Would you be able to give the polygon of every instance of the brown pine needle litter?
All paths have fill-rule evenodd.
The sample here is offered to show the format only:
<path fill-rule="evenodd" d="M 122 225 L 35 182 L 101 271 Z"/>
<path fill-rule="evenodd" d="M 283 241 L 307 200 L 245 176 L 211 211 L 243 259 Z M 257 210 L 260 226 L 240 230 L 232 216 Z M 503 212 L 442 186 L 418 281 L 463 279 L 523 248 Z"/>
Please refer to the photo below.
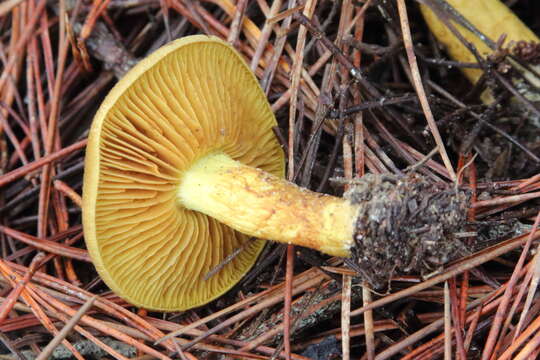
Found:
<path fill-rule="evenodd" d="M 172 359 L 533 359 L 540 355 L 540 299 L 535 295 L 540 279 L 540 91 L 539 2 L 532 0 L 415 0 L 284 0 L 59 0 L 12 0 L 0 3 L 0 359 L 68 358 Z M 332 257 L 298 246 L 268 243 L 249 272 L 232 289 L 207 304 L 179 312 L 143 311 L 111 291 L 99 276 L 85 246 L 81 211 L 84 158 L 91 121 L 108 92 L 135 64 L 170 41 L 193 34 L 211 35 L 230 42 L 253 72 L 278 122 L 272 130 L 287 160 L 287 178 L 301 187 L 368 205 L 356 224 L 357 244 L 349 258 Z M 242 245 L 203 274 L 208 282 L 246 249 Z M 496 11 L 489 16 L 471 5 Z"/>

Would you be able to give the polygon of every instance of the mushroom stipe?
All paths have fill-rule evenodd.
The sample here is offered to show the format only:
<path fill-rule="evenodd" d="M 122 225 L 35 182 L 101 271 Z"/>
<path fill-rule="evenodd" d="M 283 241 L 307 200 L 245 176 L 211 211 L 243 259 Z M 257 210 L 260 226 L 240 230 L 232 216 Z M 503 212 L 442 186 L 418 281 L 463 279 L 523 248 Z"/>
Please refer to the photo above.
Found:
<path fill-rule="evenodd" d="M 438 267 L 462 253 L 462 244 L 451 235 L 461 230 L 465 220 L 468 197 L 464 191 L 445 185 L 434 185 L 417 175 L 400 178 L 389 175 L 365 177 L 342 198 L 312 192 L 284 180 L 284 154 L 271 129 L 278 124 L 257 81 L 239 54 L 227 43 L 215 37 L 196 35 L 177 40 L 159 49 L 130 70 L 109 93 L 94 118 L 87 148 L 83 194 L 83 223 L 87 247 L 98 272 L 109 287 L 129 302 L 144 308 L 166 311 L 184 310 L 210 302 L 234 286 L 253 265 L 264 245 L 264 240 L 249 241 L 250 236 L 309 247 L 331 255 L 343 256 L 372 286 L 380 287 L 396 272 L 425 272 Z M 225 263 L 239 247 L 243 251 Z M 217 268 L 218 272 L 205 280 L 206 274 Z"/>

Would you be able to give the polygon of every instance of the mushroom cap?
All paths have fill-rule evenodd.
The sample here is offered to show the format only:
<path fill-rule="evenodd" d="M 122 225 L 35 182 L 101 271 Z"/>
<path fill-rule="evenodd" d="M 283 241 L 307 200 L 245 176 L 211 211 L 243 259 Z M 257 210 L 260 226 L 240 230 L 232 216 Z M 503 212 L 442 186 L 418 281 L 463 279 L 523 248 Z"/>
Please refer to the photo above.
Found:
<path fill-rule="evenodd" d="M 248 272 L 265 244 L 264 240 L 253 240 L 203 214 L 183 208 L 177 201 L 177 189 L 183 173 L 198 159 L 213 152 L 222 152 L 243 163 L 279 176 L 284 175 L 284 154 L 271 129 L 277 124 L 266 98 L 255 77 L 239 54 L 227 43 L 215 37 L 196 35 L 183 38 L 165 45 L 140 62 L 117 83 L 106 97 L 96 114 L 90 131 L 86 153 L 83 195 L 83 223 L 86 244 L 98 273 L 112 290 L 136 306 L 163 311 L 177 311 L 203 305 L 225 293 Z M 243 250 L 209 279 L 204 280 L 205 276 L 242 245 Z"/>

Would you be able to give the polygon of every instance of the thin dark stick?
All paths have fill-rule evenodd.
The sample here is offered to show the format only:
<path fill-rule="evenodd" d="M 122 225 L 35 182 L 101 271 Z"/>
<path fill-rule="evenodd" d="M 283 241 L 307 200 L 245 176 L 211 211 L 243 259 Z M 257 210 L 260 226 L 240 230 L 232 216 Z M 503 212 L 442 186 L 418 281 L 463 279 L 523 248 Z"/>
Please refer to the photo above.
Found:
<path fill-rule="evenodd" d="M 389 105 L 393 105 L 408 102 L 412 102 L 417 100 L 417 95 L 412 95 L 407 94 L 400 96 L 387 98 L 383 97 L 378 100 L 368 101 L 363 102 L 360 104 L 351 106 L 343 109 L 342 113 L 336 110 L 330 110 L 327 117 L 335 119 L 340 118 L 341 115 L 344 116 L 350 115 L 364 110 L 384 107 Z"/>

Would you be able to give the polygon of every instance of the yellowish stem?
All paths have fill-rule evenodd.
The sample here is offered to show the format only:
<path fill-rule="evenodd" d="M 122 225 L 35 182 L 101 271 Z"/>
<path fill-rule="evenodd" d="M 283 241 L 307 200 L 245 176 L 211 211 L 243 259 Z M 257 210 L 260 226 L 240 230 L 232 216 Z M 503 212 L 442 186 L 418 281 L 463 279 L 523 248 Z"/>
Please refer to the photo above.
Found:
<path fill-rule="evenodd" d="M 309 191 L 263 171 L 243 164 L 222 153 L 214 153 L 200 159 L 184 174 L 178 190 L 178 200 L 180 205 L 191 210 L 198 211 L 212 217 L 238 231 L 248 235 L 270 240 L 304 246 L 332 255 L 344 257 L 351 255 L 349 250 L 353 243 L 354 227 L 359 208 L 344 199 Z"/>

